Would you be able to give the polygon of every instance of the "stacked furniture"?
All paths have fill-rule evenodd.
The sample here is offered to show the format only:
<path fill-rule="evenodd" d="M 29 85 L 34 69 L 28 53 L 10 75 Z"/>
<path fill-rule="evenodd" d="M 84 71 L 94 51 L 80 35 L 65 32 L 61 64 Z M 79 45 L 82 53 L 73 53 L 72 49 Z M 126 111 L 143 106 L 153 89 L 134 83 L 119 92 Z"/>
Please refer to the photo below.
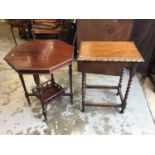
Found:
<path fill-rule="evenodd" d="M 34 40 L 35 39 L 37 39 L 35 38 L 39 35 L 51 35 L 57 38 L 62 39 L 63 39 L 63 20 L 55 19 L 46 20 L 38 19 L 34 19 L 36 20 L 31 20 L 31 25 L 32 27 L 31 32 Z"/>

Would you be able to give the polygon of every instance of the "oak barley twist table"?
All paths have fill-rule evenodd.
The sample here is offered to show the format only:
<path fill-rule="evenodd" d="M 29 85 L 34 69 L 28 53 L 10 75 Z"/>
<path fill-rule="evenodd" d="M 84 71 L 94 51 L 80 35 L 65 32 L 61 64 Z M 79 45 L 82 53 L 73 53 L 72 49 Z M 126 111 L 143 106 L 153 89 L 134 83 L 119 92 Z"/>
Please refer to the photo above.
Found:
<path fill-rule="evenodd" d="M 129 94 L 130 86 L 138 64 L 139 63 L 144 61 L 138 50 L 135 45 L 134 42 L 129 42 L 121 41 L 123 42 L 113 41 L 83 41 L 80 46 L 80 50 L 78 58 L 78 71 L 83 73 L 82 74 L 82 112 L 86 111 L 85 110 L 85 106 L 89 106 L 110 107 L 120 107 L 121 109 L 121 113 L 123 113 L 125 108 L 126 108 L 128 95 Z M 117 95 L 119 95 L 121 100 L 121 104 L 116 104 L 108 103 L 110 104 L 85 103 L 85 100 L 86 88 L 91 89 L 116 89 L 117 91 Z M 113 75 L 117 76 L 120 75 L 120 78 L 119 82 L 117 86 L 109 86 L 101 85 L 103 86 L 91 85 L 86 85 L 86 73 L 93 73 L 100 74 Z M 126 66 L 130 68 L 130 74 L 126 91 L 124 98 L 121 91 L 123 74 L 123 70 Z"/>

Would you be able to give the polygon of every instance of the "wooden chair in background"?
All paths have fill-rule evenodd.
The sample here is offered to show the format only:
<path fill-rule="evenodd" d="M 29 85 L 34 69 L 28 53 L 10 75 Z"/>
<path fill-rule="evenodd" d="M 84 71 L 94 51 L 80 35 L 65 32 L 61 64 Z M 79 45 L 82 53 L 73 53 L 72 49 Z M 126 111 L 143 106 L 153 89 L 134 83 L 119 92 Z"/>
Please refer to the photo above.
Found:
<path fill-rule="evenodd" d="M 36 39 L 38 35 L 51 35 L 55 38 L 58 38 L 63 40 L 63 20 L 55 19 L 46 20 L 45 18 L 45 20 L 39 19 L 34 19 L 36 20 L 31 20 L 31 27 L 32 25 L 31 31 L 33 39 Z"/>

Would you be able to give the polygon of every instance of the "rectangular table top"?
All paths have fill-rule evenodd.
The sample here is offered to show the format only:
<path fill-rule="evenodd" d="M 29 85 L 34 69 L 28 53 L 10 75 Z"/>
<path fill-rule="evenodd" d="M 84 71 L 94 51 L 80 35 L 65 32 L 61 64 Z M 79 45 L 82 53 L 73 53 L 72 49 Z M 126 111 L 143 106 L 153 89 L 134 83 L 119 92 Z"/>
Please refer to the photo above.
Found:
<path fill-rule="evenodd" d="M 141 55 L 134 43 L 135 42 L 125 41 L 83 41 L 80 46 L 80 50 L 78 58 L 79 61 L 108 61 L 113 62 L 111 61 L 118 62 L 144 62 L 144 60 Z"/>

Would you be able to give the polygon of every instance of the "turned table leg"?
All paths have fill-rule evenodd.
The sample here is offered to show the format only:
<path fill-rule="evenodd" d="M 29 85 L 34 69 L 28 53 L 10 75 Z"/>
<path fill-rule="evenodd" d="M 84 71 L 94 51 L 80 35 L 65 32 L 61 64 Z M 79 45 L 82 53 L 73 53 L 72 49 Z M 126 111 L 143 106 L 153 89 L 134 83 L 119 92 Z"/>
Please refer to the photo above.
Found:
<path fill-rule="evenodd" d="M 28 92 L 27 91 L 27 90 L 23 76 L 23 74 L 19 74 L 20 79 L 25 93 L 25 96 L 27 100 L 29 105 L 31 105 Z"/>
<path fill-rule="evenodd" d="M 122 86 L 122 82 L 123 78 L 124 68 L 123 68 L 121 73 L 118 86 L 118 90 L 116 95 L 119 95 L 119 90 L 120 90 Z"/>
<path fill-rule="evenodd" d="M 130 71 L 130 77 L 129 78 L 127 87 L 124 99 L 123 99 L 121 113 L 123 113 L 125 109 L 127 104 L 127 100 L 129 93 L 132 81 L 132 80 L 137 68 L 137 63 L 134 63 L 132 66 L 131 70 Z"/>
<path fill-rule="evenodd" d="M 83 73 L 82 71 L 82 112 L 86 111 L 85 110 L 85 102 L 86 88 L 86 73 Z"/>
<path fill-rule="evenodd" d="M 72 84 L 72 65 L 69 65 L 69 74 L 70 88 L 70 92 L 71 104 L 73 104 L 73 97 Z"/>
<path fill-rule="evenodd" d="M 37 94 L 41 102 L 42 110 L 43 115 L 45 119 L 46 122 L 47 119 L 47 115 L 46 108 L 44 104 L 44 101 L 42 97 L 42 87 L 41 87 L 39 74 L 33 74 L 33 77 L 36 84 L 37 92 L 39 94 Z"/>

